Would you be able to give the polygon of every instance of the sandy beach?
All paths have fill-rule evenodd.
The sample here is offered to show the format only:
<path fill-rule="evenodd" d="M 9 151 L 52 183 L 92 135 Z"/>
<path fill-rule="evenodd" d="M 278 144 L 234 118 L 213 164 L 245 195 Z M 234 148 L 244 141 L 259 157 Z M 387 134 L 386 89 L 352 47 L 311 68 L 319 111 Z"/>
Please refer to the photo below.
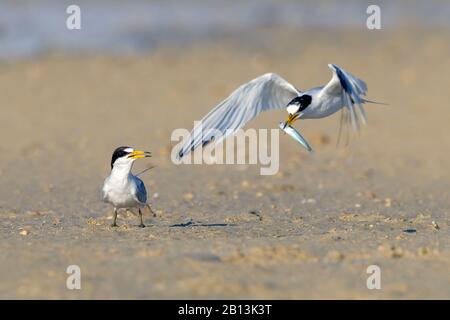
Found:
<path fill-rule="evenodd" d="M 143 56 L 110 57 L 86 55 L 71 58 L 55 53 L 21 61 L 0 63 L 0 136 L 0 298 L 51 299 L 175 298 L 326 299 L 371 299 L 450 298 L 450 128 L 450 45 L 447 31 L 417 29 L 371 32 L 357 30 L 288 32 L 274 29 L 260 31 L 266 40 L 257 48 L 236 45 L 233 41 L 199 44 L 181 50 L 161 49 Z M 296 123 L 315 148 L 315 154 L 309 155 L 287 136 L 280 133 L 280 171 L 274 176 L 260 176 L 258 165 L 174 165 L 170 159 L 172 131 L 177 128 L 189 128 L 217 103 L 242 83 L 266 72 L 276 72 L 303 90 L 327 82 L 331 75 L 326 63 L 336 63 L 367 81 L 370 99 L 388 102 L 389 106 L 367 105 L 369 125 L 358 135 L 352 134 L 349 145 L 336 147 L 339 114 L 319 121 L 300 121 Z M 138 217 L 129 213 L 120 213 L 119 228 L 111 228 L 112 208 L 100 201 L 103 179 L 109 174 L 112 150 L 122 144 L 153 151 L 153 158 L 135 163 L 135 173 L 151 164 L 157 167 L 142 175 L 156 218 L 145 211 L 146 229 L 138 228 Z M 275 128 L 287 116 L 283 110 L 265 113 L 246 127 Z M 82 273 L 82 290 L 68 290 L 66 268 L 70 265 L 79 265 Z M 366 268 L 378 264 L 382 273 L 382 290 L 368 290 Z"/>

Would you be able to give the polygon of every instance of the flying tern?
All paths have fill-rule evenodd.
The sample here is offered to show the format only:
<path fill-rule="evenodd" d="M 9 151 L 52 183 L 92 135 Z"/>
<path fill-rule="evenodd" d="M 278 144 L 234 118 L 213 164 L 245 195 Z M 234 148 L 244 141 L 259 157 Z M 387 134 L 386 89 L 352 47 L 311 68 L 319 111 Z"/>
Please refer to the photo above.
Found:
<path fill-rule="evenodd" d="M 217 143 L 226 137 L 235 133 L 239 129 L 262 112 L 269 110 L 286 108 L 289 115 L 285 122 L 280 123 L 280 128 L 304 146 L 309 151 L 313 151 L 309 144 L 291 125 L 298 119 L 315 119 L 327 117 L 342 109 L 341 124 L 351 122 L 355 130 L 359 130 L 360 122 L 366 125 L 366 115 L 363 105 L 365 103 L 379 103 L 363 98 L 367 91 L 366 83 L 352 74 L 333 64 L 328 65 L 332 72 L 332 78 L 326 85 L 313 88 L 305 91 L 301 91 L 278 75 L 273 73 L 267 73 L 242 85 L 214 108 L 196 125 L 178 153 L 178 159 L 180 159 L 198 147 L 203 146 L 213 141 Z M 218 129 L 221 134 L 218 138 L 215 135 Z"/>

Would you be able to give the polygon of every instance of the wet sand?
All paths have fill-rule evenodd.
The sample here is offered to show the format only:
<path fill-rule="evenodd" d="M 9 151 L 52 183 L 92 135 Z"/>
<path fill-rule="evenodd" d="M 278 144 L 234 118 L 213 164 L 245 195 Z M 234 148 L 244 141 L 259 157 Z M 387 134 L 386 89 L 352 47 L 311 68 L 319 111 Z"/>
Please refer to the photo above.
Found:
<path fill-rule="evenodd" d="M 189 48 L 179 51 L 165 49 L 143 57 L 67 57 L 51 55 L 33 60 L 0 64 L 0 134 L 2 138 L 0 149 L 0 298 L 88 299 L 115 298 L 338 298 L 363 299 L 398 298 L 450 298 L 450 210 L 449 206 L 450 120 L 450 46 L 447 32 L 415 30 L 384 32 L 295 33 L 282 34 L 267 29 L 267 42 L 256 48 L 238 46 L 228 41 Z M 174 128 L 188 128 L 214 105 L 239 85 L 265 72 L 276 72 L 303 90 L 329 81 L 330 72 L 326 65 L 331 62 L 341 66 L 365 80 L 369 87 L 369 98 L 389 102 L 389 106 L 368 105 L 369 126 L 358 136 L 353 134 L 347 147 L 335 147 L 340 115 L 317 121 L 301 121 L 296 124 L 315 149 L 315 155 L 309 155 L 287 136 L 280 134 L 280 172 L 273 176 L 260 176 L 258 166 L 175 166 L 170 160 L 170 134 Z M 150 164 L 157 166 L 142 176 L 157 217 L 153 218 L 146 212 L 147 229 L 139 229 L 137 215 L 119 214 L 119 228 L 111 228 L 112 209 L 99 200 L 103 179 L 108 175 L 111 151 L 121 144 L 152 150 L 155 157 L 135 164 L 136 172 Z M 284 111 L 272 111 L 251 122 L 247 127 L 276 128 L 286 115 Z M 80 266 L 82 274 L 82 290 L 66 290 L 66 267 L 73 264 Z M 381 267 L 382 290 L 368 290 L 366 268 L 374 264 Z"/>

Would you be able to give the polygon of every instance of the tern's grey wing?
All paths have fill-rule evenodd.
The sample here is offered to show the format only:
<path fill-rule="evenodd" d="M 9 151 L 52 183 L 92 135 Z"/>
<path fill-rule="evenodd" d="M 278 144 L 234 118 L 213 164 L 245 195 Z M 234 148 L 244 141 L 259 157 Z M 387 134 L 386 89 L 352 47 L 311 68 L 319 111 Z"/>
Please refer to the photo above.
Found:
<path fill-rule="evenodd" d="M 366 125 L 366 114 L 363 105 L 366 101 L 363 97 L 367 92 L 367 86 L 365 82 L 341 68 L 333 64 L 328 65 L 333 72 L 333 76 L 329 83 L 323 88 L 323 93 L 336 96 L 341 96 L 343 105 L 350 111 L 351 121 L 355 130 L 359 130 L 359 124 L 358 122 L 359 118 L 355 110 L 356 105 L 359 109 L 361 120 Z"/>
<path fill-rule="evenodd" d="M 227 136 L 233 134 L 260 113 L 272 109 L 285 108 L 290 101 L 301 93 L 299 90 L 278 75 L 272 73 L 268 73 L 257 78 L 241 86 L 237 89 L 228 97 L 207 114 L 194 128 L 178 154 L 178 158 L 181 158 L 201 145 L 205 145 L 213 140 L 217 143 Z"/>
<path fill-rule="evenodd" d="M 135 176 L 133 177 L 136 184 L 136 189 L 135 193 L 136 201 L 137 199 L 140 203 L 145 204 L 147 203 L 147 192 L 144 184 L 142 180 Z"/>

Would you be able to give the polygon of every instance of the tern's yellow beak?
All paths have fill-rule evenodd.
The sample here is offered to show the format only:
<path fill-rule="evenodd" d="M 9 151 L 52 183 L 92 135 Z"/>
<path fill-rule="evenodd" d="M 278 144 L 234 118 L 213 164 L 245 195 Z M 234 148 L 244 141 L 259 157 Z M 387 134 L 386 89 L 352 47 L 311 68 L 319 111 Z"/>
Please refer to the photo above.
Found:
<path fill-rule="evenodd" d="M 297 113 L 295 114 L 289 114 L 289 115 L 285 123 L 285 126 L 290 125 L 298 119 L 301 115 L 301 113 Z"/>
<path fill-rule="evenodd" d="M 134 150 L 136 151 L 131 152 L 128 156 L 128 158 L 136 159 L 148 157 L 151 157 L 151 153 L 146 151 Z"/>

